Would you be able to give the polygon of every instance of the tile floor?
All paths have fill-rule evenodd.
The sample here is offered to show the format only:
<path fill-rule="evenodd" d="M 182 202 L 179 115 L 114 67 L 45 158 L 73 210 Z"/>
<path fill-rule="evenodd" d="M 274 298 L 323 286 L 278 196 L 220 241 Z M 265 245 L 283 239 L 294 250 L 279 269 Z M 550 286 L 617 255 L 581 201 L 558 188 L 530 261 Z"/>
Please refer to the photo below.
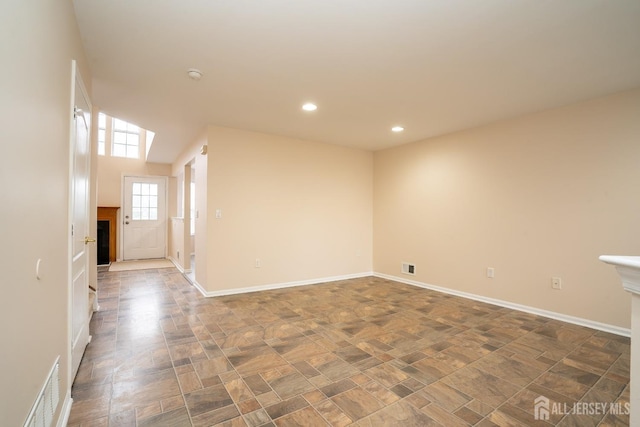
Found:
<path fill-rule="evenodd" d="M 630 339 L 503 308 L 434 292 L 374 277 L 226 297 L 203 298 L 175 268 L 99 274 L 100 312 L 95 313 L 91 324 L 92 336 L 71 393 L 74 401 L 68 426 L 347 426 L 477 426 L 560 425 L 564 426 L 629 425 L 624 405 L 629 399 Z M 534 400 L 541 395 L 549 399 L 549 421 L 534 420 Z M 594 403 L 608 404 L 606 410 Z"/>

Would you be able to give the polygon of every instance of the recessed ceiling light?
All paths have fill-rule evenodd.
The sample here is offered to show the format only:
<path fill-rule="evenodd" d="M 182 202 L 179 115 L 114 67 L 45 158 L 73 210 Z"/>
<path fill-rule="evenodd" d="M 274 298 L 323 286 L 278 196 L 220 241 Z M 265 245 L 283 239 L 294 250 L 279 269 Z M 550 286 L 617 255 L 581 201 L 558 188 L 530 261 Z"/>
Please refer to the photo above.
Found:
<path fill-rule="evenodd" d="M 187 74 L 189 78 L 196 81 L 200 80 L 203 74 L 202 73 L 200 70 L 192 68 L 187 70 Z"/>
<path fill-rule="evenodd" d="M 303 110 L 308 111 L 314 111 L 317 109 L 317 105 L 316 105 L 312 103 L 307 103 L 302 106 L 302 108 Z"/>
<path fill-rule="evenodd" d="M 391 128 L 392 131 L 398 133 L 398 132 L 402 132 L 404 129 L 404 127 L 400 126 L 395 126 Z"/>

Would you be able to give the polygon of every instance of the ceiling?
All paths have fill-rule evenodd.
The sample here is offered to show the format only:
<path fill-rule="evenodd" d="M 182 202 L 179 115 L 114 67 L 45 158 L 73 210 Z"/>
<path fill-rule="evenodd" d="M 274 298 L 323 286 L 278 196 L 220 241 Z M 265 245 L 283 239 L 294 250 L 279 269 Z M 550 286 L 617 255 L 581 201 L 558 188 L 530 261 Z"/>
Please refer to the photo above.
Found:
<path fill-rule="evenodd" d="M 334 144 L 376 150 L 640 86 L 640 1 L 636 0 L 285 0 L 73 0 L 80 32 L 92 72 L 93 101 L 102 111 L 157 132 L 148 160 L 161 163 L 171 162 L 209 124 L 251 130 Z M 195 67 L 205 74 L 199 82 L 188 79 L 187 70 Z M 302 112 L 301 104 L 311 101 L 319 105 L 316 112 Z M 389 129 L 396 124 L 406 127 L 403 133 L 394 133 Z"/>

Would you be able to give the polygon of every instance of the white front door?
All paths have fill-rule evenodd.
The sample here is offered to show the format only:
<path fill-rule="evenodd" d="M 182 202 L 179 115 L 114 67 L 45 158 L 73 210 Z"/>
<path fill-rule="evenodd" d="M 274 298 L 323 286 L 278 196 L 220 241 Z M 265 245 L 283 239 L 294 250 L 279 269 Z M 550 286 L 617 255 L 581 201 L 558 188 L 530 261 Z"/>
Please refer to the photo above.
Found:
<path fill-rule="evenodd" d="M 89 101 L 74 63 L 74 90 L 73 97 L 74 101 L 72 134 L 70 143 L 72 155 L 71 196 L 71 268 L 70 311 L 71 335 L 71 378 L 75 377 L 86 346 L 89 340 L 89 300 L 88 296 L 89 276 L 89 258 L 86 244 L 93 240 L 88 237 L 89 230 L 90 168 L 90 143 L 89 134 L 91 115 Z"/>
<path fill-rule="evenodd" d="M 167 227 L 166 216 L 166 177 L 143 177 L 125 176 L 124 180 L 123 223 L 123 260 L 162 258 L 166 257 L 166 231 Z"/>

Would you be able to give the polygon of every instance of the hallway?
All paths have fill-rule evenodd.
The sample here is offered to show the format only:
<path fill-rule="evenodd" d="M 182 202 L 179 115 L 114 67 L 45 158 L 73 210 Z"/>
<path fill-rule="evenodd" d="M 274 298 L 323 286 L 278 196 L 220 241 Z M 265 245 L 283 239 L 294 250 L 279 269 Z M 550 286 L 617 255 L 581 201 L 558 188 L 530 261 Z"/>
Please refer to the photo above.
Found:
<path fill-rule="evenodd" d="M 175 268 L 117 272 L 99 271 L 100 312 L 95 313 L 91 325 L 92 341 L 88 346 L 72 391 L 74 401 L 68 426 L 208 426 L 220 423 L 231 426 L 281 426 L 478 425 L 628 425 L 628 416 L 621 414 L 566 415 L 551 413 L 549 423 L 533 419 L 533 401 L 541 395 L 556 403 L 605 402 L 623 408 L 629 397 L 629 339 L 610 334 L 373 277 L 302 287 L 207 299 L 201 296 Z"/>

